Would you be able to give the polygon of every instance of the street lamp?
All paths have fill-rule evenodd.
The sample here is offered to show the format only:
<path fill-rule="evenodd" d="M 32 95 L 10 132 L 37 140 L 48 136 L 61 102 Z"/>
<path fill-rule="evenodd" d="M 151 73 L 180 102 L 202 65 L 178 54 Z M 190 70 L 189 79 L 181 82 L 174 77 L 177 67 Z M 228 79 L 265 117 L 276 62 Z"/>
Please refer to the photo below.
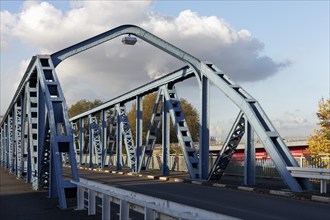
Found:
<path fill-rule="evenodd" d="M 130 33 L 129 35 L 122 38 L 122 43 L 126 45 L 133 45 L 137 42 L 137 38 L 135 37 L 131 37 Z"/>

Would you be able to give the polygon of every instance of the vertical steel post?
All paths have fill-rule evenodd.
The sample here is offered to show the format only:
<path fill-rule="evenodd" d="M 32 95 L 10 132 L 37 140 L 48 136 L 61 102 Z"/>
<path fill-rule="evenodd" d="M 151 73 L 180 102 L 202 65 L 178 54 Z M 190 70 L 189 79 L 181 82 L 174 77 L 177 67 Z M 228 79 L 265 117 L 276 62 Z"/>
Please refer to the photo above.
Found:
<path fill-rule="evenodd" d="M 154 220 L 155 218 L 155 211 L 153 209 L 146 207 L 144 207 L 144 220 Z"/>
<path fill-rule="evenodd" d="M 169 169 L 170 151 L 170 129 L 169 110 L 168 106 L 166 102 L 165 96 L 162 96 L 162 175 L 167 176 L 169 175 Z"/>
<path fill-rule="evenodd" d="M 89 167 L 92 168 L 94 167 L 93 160 L 93 140 L 94 136 L 93 138 L 92 126 L 91 119 L 91 115 L 89 115 Z"/>
<path fill-rule="evenodd" d="M 9 158 L 8 156 L 9 162 L 9 171 L 11 174 L 14 170 L 14 166 L 13 168 L 14 162 L 14 156 L 13 158 L 14 151 L 14 146 L 13 131 L 14 125 L 13 127 L 14 121 L 12 113 L 13 114 L 12 112 L 11 115 L 8 116 L 8 134 L 9 152 L 8 150 Z"/>
<path fill-rule="evenodd" d="M 116 164 L 116 170 L 122 170 L 123 163 L 122 162 L 122 131 L 121 126 L 122 128 L 122 123 L 120 115 L 120 111 L 119 113 L 118 111 L 115 117 L 117 117 L 117 121 L 116 136 L 116 155 L 117 159 Z M 117 109 L 119 109 L 118 105 L 116 108 Z"/>
<path fill-rule="evenodd" d="M 85 208 L 84 205 L 84 189 L 83 187 L 78 185 L 77 188 L 77 210 L 83 210 Z"/>
<path fill-rule="evenodd" d="M 21 100 L 18 105 L 18 103 L 15 104 L 15 119 L 16 117 L 15 126 L 15 133 L 16 147 L 15 145 L 16 151 L 16 174 L 18 178 L 20 178 L 22 174 L 22 155 L 23 157 L 22 148 L 22 115 Z"/>
<path fill-rule="evenodd" d="M 88 215 L 95 215 L 96 213 L 96 192 L 90 189 L 88 189 Z"/>
<path fill-rule="evenodd" d="M 106 130 L 106 115 L 105 110 L 102 110 L 101 113 L 101 127 L 102 125 L 101 130 L 101 147 L 102 153 L 101 166 L 103 170 L 104 168 L 105 160 L 106 140 L 106 135 L 107 137 Z"/>
<path fill-rule="evenodd" d="M 121 220 L 125 220 L 129 219 L 129 206 L 128 202 L 122 199 L 120 201 L 120 214 L 119 219 Z"/>
<path fill-rule="evenodd" d="M 5 135 L 4 134 L 5 138 L 5 144 L 4 149 L 5 147 L 5 151 L 4 156 L 5 154 L 4 161 L 4 166 L 7 170 L 9 167 L 9 145 L 8 140 L 9 142 L 8 137 L 8 125 L 5 121 L 4 125 Z M 8 118 L 5 120 L 8 121 Z"/>
<path fill-rule="evenodd" d="M 110 196 L 106 194 L 102 194 L 102 220 L 109 220 L 111 217 L 111 211 L 110 200 Z"/>
<path fill-rule="evenodd" d="M 21 144 L 21 155 L 22 159 L 21 166 L 21 171 L 19 174 L 19 178 L 26 178 L 27 168 L 27 136 L 26 119 L 27 121 L 26 107 L 27 103 L 26 102 L 26 96 L 25 92 L 24 92 L 21 97 L 21 130 L 22 128 L 21 135 L 22 135 L 21 138 L 22 143 Z"/>
<path fill-rule="evenodd" d="M 17 137 L 16 139 L 17 133 L 17 103 L 15 103 L 13 110 L 13 171 L 16 176 L 17 176 Z"/>
<path fill-rule="evenodd" d="M 38 178 L 37 176 L 38 181 L 37 186 L 38 184 L 38 188 L 45 187 L 45 188 L 49 187 L 49 158 L 48 154 L 50 153 L 50 147 L 46 145 L 46 142 L 48 130 L 49 124 L 48 126 L 47 109 L 45 99 L 46 97 L 43 95 L 38 95 L 38 154 L 37 152 L 38 158 Z M 39 87 L 38 91 L 42 91 L 42 88 L 40 84 L 37 86 Z"/>
<path fill-rule="evenodd" d="M 141 159 L 142 149 L 142 141 L 143 123 L 142 119 L 143 105 L 143 101 L 141 96 L 136 96 L 136 172 L 139 172 L 139 169 L 142 158 Z"/>
<path fill-rule="evenodd" d="M 4 128 L 0 127 L 0 166 L 3 166 L 3 151 L 4 147 L 3 140 L 3 129 Z"/>
<path fill-rule="evenodd" d="M 209 167 L 209 121 L 210 117 L 209 110 L 209 81 L 207 77 L 203 76 L 202 77 L 202 81 L 200 90 L 201 94 L 201 115 L 200 120 L 199 141 L 199 165 L 200 163 L 199 172 L 199 178 L 201 179 L 205 179 L 208 177 Z"/>
<path fill-rule="evenodd" d="M 245 130 L 246 138 L 246 144 L 244 154 L 244 184 L 247 185 L 255 185 L 256 181 L 255 159 L 255 155 L 254 136 L 254 132 L 252 127 L 250 123 L 245 119 L 246 120 L 245 124 L 247 125 L 245 126 L 246 132 Z"/>
<path fill-rule="evenodd" d="M 83 155 L 84 141 L 84 120 L 85 119 L 81 118 L 79 120 L 79 152 L 80 150 L 79 156 L 80 166 L 82 166 L 83 162 Z M 85 161 L 84 161 L 85 164 L 87 162 Z"/>

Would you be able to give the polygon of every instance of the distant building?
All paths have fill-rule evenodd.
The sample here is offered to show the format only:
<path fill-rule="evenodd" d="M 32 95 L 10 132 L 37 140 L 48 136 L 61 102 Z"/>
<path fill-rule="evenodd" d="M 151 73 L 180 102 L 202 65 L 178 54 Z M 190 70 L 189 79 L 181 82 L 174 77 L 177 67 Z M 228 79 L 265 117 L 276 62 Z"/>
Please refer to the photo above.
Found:
<path fill-rule="evenodd" d="M 302 139 L 285 140 L 285 141 L 291 153 L 294 157 L 300 157 L 304 156 L 304 154 L 308 153 L 308 149 L 307 151 L 308 146 L 306 138 Z M 269 156 L 261 143 L 257 143 L 255 144 L 256 154 L 256 158 L 269 158 Z M 238 157 L 244 157 L 245 144 L 243 143 L 244 144 L 239 144 L 233 156 Z M 210 146 L 210 153 L 212 153 L 217 154 L 220 150 L 222 146 L 223 145 L 219 145 L 215 146 Z"/>

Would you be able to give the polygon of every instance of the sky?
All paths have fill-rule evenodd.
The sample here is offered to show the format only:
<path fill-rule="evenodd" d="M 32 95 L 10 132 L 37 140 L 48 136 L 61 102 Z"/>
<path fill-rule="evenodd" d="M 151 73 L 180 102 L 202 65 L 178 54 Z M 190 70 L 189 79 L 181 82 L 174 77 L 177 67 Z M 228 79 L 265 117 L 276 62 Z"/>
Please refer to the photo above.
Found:
<path fill-rule="evenodd" d="M 329 61 L 329 1 L 7 1 L 1 0 L 1 86 L 0 115 L 5 113 L 31 57 L 36 54 L 51 54 L 59 50 L 123 24 L 136 24 L 203 60 L 211 61 L 245 89 L 250 94 L 257 99 L 281 135 L 285 137 L 309 136 L 317 126 L 316 110 L 320 98 L 329 98 L 330 92 Z M 56 71 L 69 106 L 81 99 L 93 100 L 97 98 L 106 101 L 145 83 L 181 67 L 185 64 L 149 45 L 141 40 L 133 47 L 122 45 L 118 38 L 66 60 L 57 67 Z M 223 138 L 227 133 L 239 110 L 215 87 L 211 85 L 211 116 L 210 125 L 211 135 Z M 199 92 L 196 80 L 191 79 L 177 85 L 178 96 L 186 99 L 199 109 Z"/>

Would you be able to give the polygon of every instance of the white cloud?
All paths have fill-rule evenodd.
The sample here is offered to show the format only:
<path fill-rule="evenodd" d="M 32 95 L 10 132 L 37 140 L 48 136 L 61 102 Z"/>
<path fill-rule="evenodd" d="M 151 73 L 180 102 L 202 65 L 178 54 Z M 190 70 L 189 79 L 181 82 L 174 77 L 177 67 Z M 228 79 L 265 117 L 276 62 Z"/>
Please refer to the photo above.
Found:
<path fill-rule="evenodd" d="M 253 81 L 265 79 L 292 63 L 288 60 L 283 62 L 277 63 L 267 56 L 261 56 L 260 54 L 263 50 L 264 44 L 252 35 L 249 31 L 244 29 L 237 31 L 233 28 L 227 22 L 220 18 L 213 16 L 202 16 L 195 12 L 188 10 L 184 10 L 176 17 L 168 17 L 157 14 L 150 14 L 149 19 L 142 24 L 143 27 L 175 44 L 203 60 L 210 60 L 227 73 L 235 80 L 240 81 Z"/>
<path fill-rule="evenodd" d="M 276 73 L 280 69 L 290 64 L 289 60 L 278 64 L 269 57 L 260 55 L 264 47 L 263 43 L 252 35 L 249 31 L 244 29 L 237 31 L 227 22 L 217 16 L 203 16 L 189 10 L 182 11 L 177 17 L 169 17 L 151 11 L 154 1 L 71 1 L 72 8 L 64 12 L 47 2 L 41 2 L 27 1 L 21 11 L 16 14 L 12 14 L 6 11 L 1 11 L 1 48 L 10 48 L 11 38 L 17 38 L 28 45 L 39 49 L 40 53 L 51 53 L 120 25 L 130 23 L 139 25 L 179 47 L 204 60 L 210 60 L 234 79 L 240 81 L 254 81 L 264 79 Z M 134 47 L 121 45 L 120 38 L 92 49 L 69 59 L 62 64 L 56 69 L 69 104 L 82 98 L 92 99 L 97 98 L 107 100 L 152 79 L 181 67 L 178 61 L 144 42 L 139 41 Z M 2 84 L 12 84 L 12 78 L 2 77 Z M 15 90 L 6 91 L 13 94 Z M 11 102 L 7 98 L 5 102 Z"/>
<path fill-rule="evenodd" d="M 315 123 L 316 122 L 311 122 L 308 118 L 308 117 L 303 115 L 300 110 L 296 110 L 292 112 L 286 112 L 282 114 L 280 118 L 276 118 L 272 120 L 273 123 L 276 129 L 277 129 L 281 132 L 282 136 L 308 136 L 312 134 L 313 130 L 317 127 Z"/>
<path fill-rule="evenodd" d="M 18 68 L 19 71 L 17 73 L 17 69 L 11 67 L 6 70 L 1 72 L 1 81 L 0 79 L 1 85 L 1 91 L 0 95 L 1 95 L 0 99 L 1 109 L 2 113 L 4 114 L 7 109 L 6 109 L 9 105 L 23 76 L 30 61 L 31 60 L 23 60 L 19 63 Z"/>
<path fill-rule="evenodd" d="M 0 15 L 1 21 L 1 43 L 1 52 L 10 48 L 10 42 L 8 41 L 10 37 L 12 28 L 14 27 L 16 23 L 16 16 L 7 11 L 1 11 Z"/>

